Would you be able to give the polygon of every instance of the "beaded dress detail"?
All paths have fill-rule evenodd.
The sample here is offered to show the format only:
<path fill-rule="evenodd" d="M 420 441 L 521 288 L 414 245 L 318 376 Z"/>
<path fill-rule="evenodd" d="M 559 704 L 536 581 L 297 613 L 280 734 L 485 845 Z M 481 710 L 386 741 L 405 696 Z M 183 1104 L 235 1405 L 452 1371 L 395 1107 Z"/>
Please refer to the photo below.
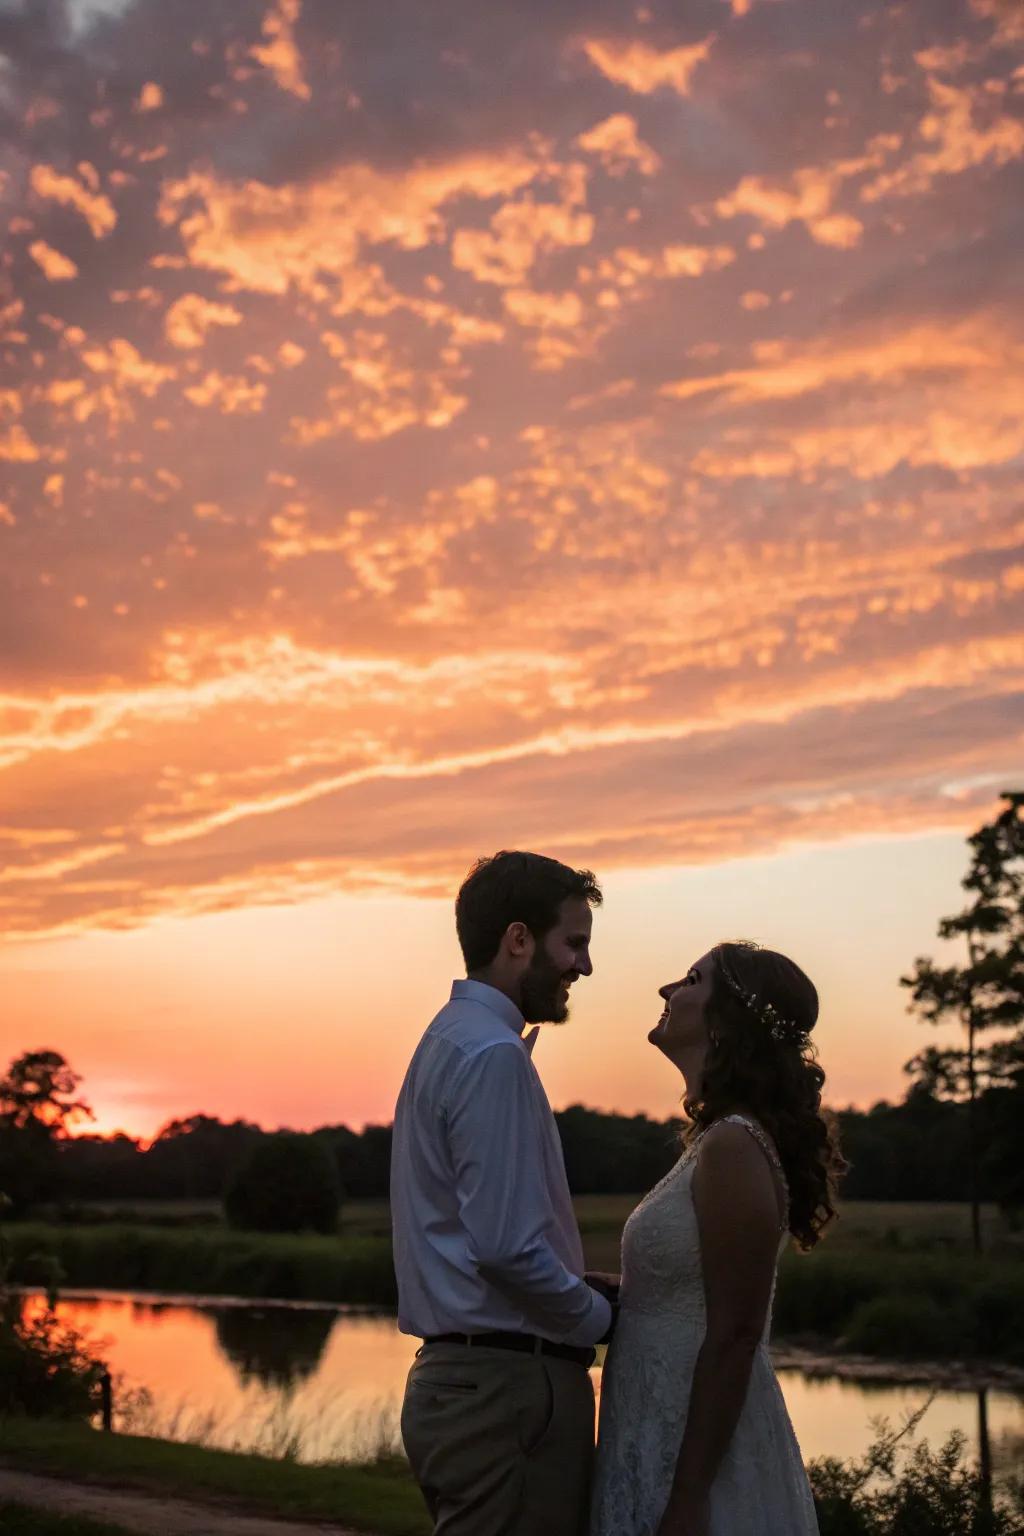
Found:
<path fill-rule="evenodd" d="M 685 1426 L 694 1369 L 706 1326 L 698 1225 L 690 1188 L 698 1149 L 704 1133 L 693 1141 L 678 1162 L 632 1213 L 623 1231 L 620 1312 L 602 1376 L 599 1437 L 590 1536 L 655 1536 L 669 1496 Z M 747 1396 L 732 1442 L 721 1463 L 710 1494 L 710 1536 L 817 1536 L 818 1530 L 811 1493 L 798 1446 L 767 1350 L 772 1306 L 754 1359 Z M 724 1118 L 743 1125 L 759 1143 L 785 1189 L 785 1179 L 775 1147 L 758 1123 L 737 1114 Z M 787 1238 L 782 1230 L 780 1254 Z"/>

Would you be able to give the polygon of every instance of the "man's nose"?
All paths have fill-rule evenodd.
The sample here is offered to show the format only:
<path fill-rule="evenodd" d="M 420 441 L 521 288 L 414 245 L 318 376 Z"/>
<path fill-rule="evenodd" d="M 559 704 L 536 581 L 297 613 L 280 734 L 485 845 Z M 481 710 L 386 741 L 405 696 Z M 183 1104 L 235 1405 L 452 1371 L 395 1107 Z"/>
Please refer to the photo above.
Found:
<path fill-rule="evenodd" d="M 580 958 L 577 967 L 580 975 L 590 977 L 593 973 L 593 965 L 589 953 L 584 953 Z"/>

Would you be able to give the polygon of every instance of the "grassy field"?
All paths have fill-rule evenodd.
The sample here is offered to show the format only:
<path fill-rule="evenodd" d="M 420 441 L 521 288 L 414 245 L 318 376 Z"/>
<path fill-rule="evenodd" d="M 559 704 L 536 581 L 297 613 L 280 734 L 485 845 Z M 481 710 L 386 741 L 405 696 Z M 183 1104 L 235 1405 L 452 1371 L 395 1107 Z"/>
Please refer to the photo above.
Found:
<path fill-rule="evenodd" d="M 847 1202 L 840 1206 L 840 1219 L 830 1226 L 818 1252 L 947 1253 L 969 1255 L 971 1247 L 970 1212 L 967 1205 L 955 1203 Z M 622 1227 L 639 1198 L 630 1196 L 582 1196 L 574 1201 L 589 1267 L 617 1271 Z M 982 1208 L 983 1240 L 994 1256 L 1018 1256 L 1024 1264 L 1024 1243 L 1008 1230 L 995 1205 Z"/>
<path fill-rule="evenodd" d="M 396 1459 L 364 1467 L 310 1466 L 136 1437 L 107 1435 L 78 1426 L 10 1418 L 0 1423 L 0 1459 L 24 1468 L 125 1490 L 180 1494 L 185 1488 L 193 1499 L 235 1510 L 301 1520 L 326 1520 L 382 1536 L 427 1536 L 431 1526 L 406 1464 Z M 1009 1489 L 999 1498 L 994 1516 L 985 1514 L 977 1473 L 959 1457 L 920 1450 L 906 1453 L 894 1468 L 897 1480 L 875 1477 L 873 1489 L 865 1488 L 865 1463 L 812 1462 L 808 1469 L 817 1504 L 821 1536 L 970 1536 L 1021 1536 L 1024 1502 Z M 17 1536 L 116 1536 L 112 1527 L 79 1521 L 59 1522 L 37 1516 L 43 1523 L 12 1527 Z"/>
<path fill-rule="evenodd" d="M 1020 1236 L 1003 1227 L 995 1208 L 984 1210 L 986 1253 L 978 1260 L 970 1250 L 969 1210 L 962 1205 L 848 1203 L 822 1243 L 810 1254 L 787 1253 L 782 1262 L 776 1305 L 776 1336 L 882 1357 L 996 1359 L 1024 1366 L 1024 1252 Z M 123 1218 L 82 1225 L 14 1224 L 5 1229 L 17 1277 L 30 1282 L 40 1254 L 56 1256 L 67 1286 L 394 1306 L 396 1297 L 389 1238 L 389 1214 L 385 1202 L 363 1202 L 346 1207 L 343 1231 L 336 1237 L 265 1235 L 234 1232 L 208 1219 L 195 1226 L 196 1208 L 179 1205 L 174 1225 L 152 1225 L 138 1208 L 116 1213 Z M 588 1196 L 575 1201 L 587 1263 L 593 1269 L 618 1270 L 621 1227 L 637 1201 L 629 1196 Z"/>
<path fill-rule="evenodd" d="M 293 1519 L 343 1520 L 346 1525 L 382 1536 L 427 1536 L 432 1526 L 405 1462 L 394 1458 L 365 1466 L 331 1465 L 311 1466 L 137 1436 L 106 1435 L 79 1425 L 9 1417 L 0 1424 L 0 1455 L 20 1470 L 50 1472 L 125 1488 L 182 1493 L 196 1499 L 227 1500 L 247 1509 Z M 80 1536 L 93 1536 L 84 1524 Z M 54 1536 L 63 1536 L 62 1528 L 54 1526 Z"/>
<path fill-rule="evenodd" d="M 970 1208 L 963 1203 L 843 1202 L 840 1208 L 841 1219 L 828 1230 L 829 1245 L 944 1247 L 970 1250 Z M 133 1199 L 90 1202 L 80 1208 L 84 1216 L 119 1224 L 154 1226 L 172 1225 L 224 1227 L 219 1201 L 156 1200 Z M 615 1264 L 601 1264 L 601 1268 L 616 1268 L 621 1228 L 642 1196 L 630 1194 L 577 1196 L 574 1203 L 581 1231 L 602 1258 L 615 1257 Z M 385 1200 L 348 1201 L 343 1208 L 341 1229 L 342 1237 L 390 1238 L 390 1209 Z M 982 1208 L 983 1235 L 986 1247 L 1013 1247 L 1015 1240 L 993 1204 Z M 1024 1236 L 1017 1238 L 1024 1259 Z"/>

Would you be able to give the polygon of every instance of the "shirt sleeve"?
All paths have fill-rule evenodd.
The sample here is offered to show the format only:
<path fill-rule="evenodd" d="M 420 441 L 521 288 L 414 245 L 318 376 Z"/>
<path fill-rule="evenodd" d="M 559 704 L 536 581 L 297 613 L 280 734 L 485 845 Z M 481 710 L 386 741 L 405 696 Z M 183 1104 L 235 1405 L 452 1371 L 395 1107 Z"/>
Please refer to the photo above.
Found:
<path fill-rule="evenodd" d="M 447 1126 L 461 1221 L 466 1234 L 469 1252 L 481 1275 L 528 1317 L 539 1332 L 557 1341 L 584 1345 L 596 1343 L 609 1329 L 611 1313 L 609 1303 L 563 1265 L 546 1237 L 552 1214 L 543 1165 L 532 1067 L 520 1044 L 512 1040 L 490 1046 L 465 1062 L 451 1084 L 447 1106 Z"/>

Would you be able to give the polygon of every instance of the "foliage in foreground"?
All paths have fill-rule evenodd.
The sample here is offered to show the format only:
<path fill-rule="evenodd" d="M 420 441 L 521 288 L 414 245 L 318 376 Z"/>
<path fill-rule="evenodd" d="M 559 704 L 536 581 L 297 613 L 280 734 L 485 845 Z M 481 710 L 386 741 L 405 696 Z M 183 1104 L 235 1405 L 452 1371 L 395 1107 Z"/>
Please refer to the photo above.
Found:
<path fill-rule="evenodd" d="M 425 1536 L 431 1526 L 405 1461 L 389 1456 L 364 1466 L 310 1465 L 130 1435 L 103 1435 L 76 1425 L 55 1425 L 15 1418 L 0 1422 L 0 1452 L 23 1466 L 72 1477 L 88 1474 L 95 1481 L 159 1492 L 187 1487 L 192 1498 L 243 1503 L 250 1509 L 292 1518 L 344 1520 L 347 1525 L 383 1536 Z M 896 1432 L 881 1424 L 874 1443 L 861 1459 L 849 1462 L 823 1458 L 809 1467 L 822 1536 L 1024 1536 L 1024 1487 L 1003 1490 L 991 1509 L 977 1467 L 965 1459 L 963 1437 L 955 1435 L 937 1452 L 910 1439 L 916 1422 Z"/>
<path fill-rule="evenodd" d="M 432 1526 L 405 1462 L 393 1457 L 363 1466 L 313 1465 L 132 1435 L 105 1434 L 79 1426 L 13 1418 L 0 1421 L 0 1462 L 6 1457 L 21 1468 L 158 1493 L 187 1491 L 192 1500 L 244 1505 L 247 1510 L 292 1519 L 332 1521 L 379 1536 L 428 1536 Z"/>
<path fill-rule="evenodd" d="M 96 1399 L 106 1367 L 90 1348 L 83 1335 L 57 1316 L 56 1266 L 51 1254 L 28 1254 L 23 1269 L 30 1278 L 42 1279 L 49 1289 L 45 1310 L 25 1320 L 22 1299 L 8 1291 L 10 1257 L 7 1245 L 0 1231 L 0 1415 L 14 1413 L 85 1420 L 95 1411 Z M 0 1216 L 3 1212 L 4 1197 L 0 1195 Z"/>
<path fill-rule="evenodd" d="M 904 1440 L 909 1430 L 893 1431 L 883 1424 L 863 1458 L 846 1462 L 827 1457 L 811 1463 L 809 1471 L 822 1536 L 1020 1536 L 1024 1529 L 1024 1483 L 1001 1489 L 993 1503 L 976 1464 L 964 1461 L 965 1436 L 955 1431 L 938 1451 L 932 1451 L 926 1441 L 915 1446 Z"/>
<path fill-rule="evenodd" d="M 25 1323 L 8 1302 L 0 1328 L 0 1414 L 16 1412 L 48 1417 L 86 1420 L 96 1411 L 99 1389 L 106 1365 L 93 1354 L 81 1334 L 60 1321 L 50 1308 Z"/>

